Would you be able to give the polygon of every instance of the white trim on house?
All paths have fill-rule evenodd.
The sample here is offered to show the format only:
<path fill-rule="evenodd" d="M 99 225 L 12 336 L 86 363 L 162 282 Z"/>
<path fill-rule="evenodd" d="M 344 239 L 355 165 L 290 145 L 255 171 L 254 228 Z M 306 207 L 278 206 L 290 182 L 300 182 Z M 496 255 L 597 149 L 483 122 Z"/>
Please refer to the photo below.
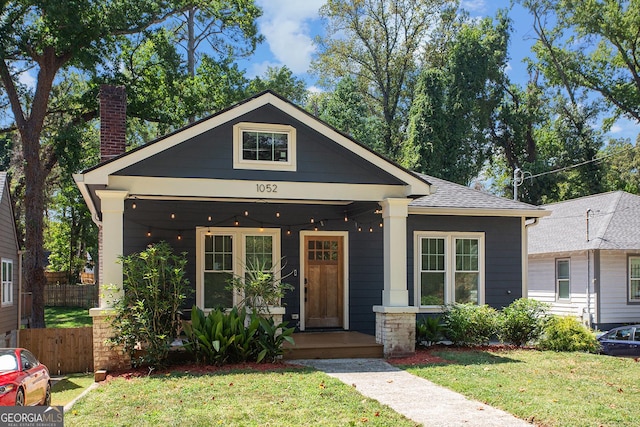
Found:
<path fill-rule="evenodd" d="M 349 275 L 349 231 L 320 231 L 302 230 L 299 235 L 300 249 L 299 247 L 300 259 L 300 304 L 299 327 L 300 331 L 305 331 L 305 295 L 304 291 L 305 283 L 304 283 L 306 267 L 305 246 L 305 237 L 310 236 L 338 236 L 343 237 L 343 301 L 343 329 L 349 330 Z"/>
<path fill-rule="evenodd" d="M 409 206 L 409 215 L 439 215 L 462 216 L 482 216 L 505 217 L 522 217 L 529 218 L 534 217 L 538 218 L 548 216 L 552 213 L 548 211 L 532 209 L 498 209 L 464 208 L 441 207 Z"/>
<path fill-rule="evenodd" d="M 0 288 L 1 296 L 1 307 L 9 306 L 13 305 L 14 293 L 14 285 L 13 281 L 14 273 L 13 259 L 3 258 L 1 260 L 1 290 Z M 7 273 L 7 277 L 5 277 L 5 273 Z M 8 268 L 10 271 L 6 271 Z"/>
<path fill-rule="evenodd" d="M 121 176 L 110 176 L 109 181 L 109 188 L 125 189 L 129 191 L 130 196 L 160 196 L 224 198 L 261 199 L 313 200 L 336 201 L 363 201 L 382 200 L 388 197 L 406 197 L 404 186 L 371 184 L 353 184 L 281 181 L 230 180 L 199 178 L 176 178 Z"/>
<path fill-rule="evenodd" d="M 421 261 L 422 254 L 421 245 L 421 239 L 426 238 L 431 238 L 444 239 L 445 268 L 444 271 L 445 277 L 444 304 L 449 304 L 455 301 L 454 291 L 455 287 L 456 258 L 455 239 L 471 239 L 478 240 L 478 299 L 477 301 L 478 305 L 483 305 L 485 301 L 485 232 L 461 232 L 431 231 L 414 231 L 414 305 L 418 308 L 420 312 L 429 313 L 438 313 L 442 312 L 442 305 L 424 306 L 421 305 Z"/>
<path fill-rule="evenodd" d="M 281 228 L 275 228 L 202 227 L 201 227 L 196 227 L 196 305 L 205 312 L 211 311 L 211 307 L 207 308 L 204 307 L 204 277 L 205 269 L 204 244 L 205 236 L 210 235 L 219 235 L 232 236 L 233 274 L 236 277 L 244 277 L 245 271 L 246 248 L 245 237 L 251 236 L 267 235 L 273 237 L 272 246 L 272 260 L 273 270 L 276 274 L 275 279 L 280 280 L 281 264 Z M 233 295 L 233 304 L 236 305 L 240 302 L 242 295 L 235 293 Z"/>
<path fill-rule="evenodd" d="M 293 126 L 273 124 L 240 122 L 233 126 L 233 168 L 236 169 L 296 171 L 297 167 L 296 134 L 296 130 Z M 277 133 L 287 135 L 287 161 L 282 161 L 272 160 L 268 161 L 252 160 L 243 159 L 243 132 L 251 132 L 263 133 Z"/>

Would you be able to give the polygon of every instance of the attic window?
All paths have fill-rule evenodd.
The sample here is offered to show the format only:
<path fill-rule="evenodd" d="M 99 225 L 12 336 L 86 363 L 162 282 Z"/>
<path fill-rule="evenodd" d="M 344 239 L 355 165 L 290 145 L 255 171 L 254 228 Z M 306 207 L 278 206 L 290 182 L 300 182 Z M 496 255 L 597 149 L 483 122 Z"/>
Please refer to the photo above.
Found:
<path fill-rule="evenodd" d="M 295 128 L 287 125 L 281 125 L 258 123 L 250 123 L 242 122 L 234 125 L 234 169 L 274 170 L 296 171 L 296 133 Z"/>

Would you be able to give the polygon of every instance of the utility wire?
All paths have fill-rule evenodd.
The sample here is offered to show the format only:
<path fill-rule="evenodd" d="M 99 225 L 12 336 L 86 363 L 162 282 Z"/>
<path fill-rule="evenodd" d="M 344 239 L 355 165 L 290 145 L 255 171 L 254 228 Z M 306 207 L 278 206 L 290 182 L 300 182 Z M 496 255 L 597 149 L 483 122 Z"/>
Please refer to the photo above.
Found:
<path fill-rule="evenodd" d="M 623 153 L 623 152 L 632 150 L 638 147 L 637 144 L 636 146 L 632 146 L 607 155 L 589 160 L 576 164 L 564 167 L 549 171 L 527 176 L 523 179 L 532 179 L 541 176 L 549 174 L 556 173 L 571 169 L 587 164 L 600 161 L 619 154 Z"/>

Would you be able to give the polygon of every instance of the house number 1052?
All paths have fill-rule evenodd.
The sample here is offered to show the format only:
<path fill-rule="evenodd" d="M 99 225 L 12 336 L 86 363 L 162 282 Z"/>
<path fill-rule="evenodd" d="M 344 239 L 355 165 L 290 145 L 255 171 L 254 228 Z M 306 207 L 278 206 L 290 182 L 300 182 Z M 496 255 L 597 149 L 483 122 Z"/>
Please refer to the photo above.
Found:
<path fill-rule="evenodd" d="M 256 188 L 258 193 L 277 193 L 277 184 L 256 184 Z"/>

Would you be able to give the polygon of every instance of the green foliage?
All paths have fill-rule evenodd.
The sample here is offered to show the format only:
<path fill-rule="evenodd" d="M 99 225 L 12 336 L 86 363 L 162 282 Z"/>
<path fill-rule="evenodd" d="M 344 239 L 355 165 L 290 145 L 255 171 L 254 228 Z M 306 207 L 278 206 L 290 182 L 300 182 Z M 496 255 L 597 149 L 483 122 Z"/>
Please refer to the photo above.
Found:
<path fill-rule="evenodd" d="M 251 96 L 268 89 L 273 91 L 300 106 L 304 106 L 307 100 L 308 94 L 304 80 L 296 78 L 288 67 L 283 66 L 281 67 L 268 67 L 263 77 L 258 76 L 251 80 L 246 88 L 247 96 Z"/>
<path fill-rule="evenodd" d="M 593 332 L 573 317 L 567 316 L 554 316 L 549 319 L 544 330 L 544 333 L 539 342 L 539 347 L 544 350 L 561 351 L 581 351 L 595 353 L 599 352 L 600 346 Z"/>
<path fill-rule="evenodd" d="M 142 252 L 120 257 L 123 268 L 123 296 L 115 304 L 116 313 L 111 320 L 115 333 L 111 340 L 115 344 L 122 345 L 127 353 L 131 356 L 134 366 L 143 364 L 153 366 L 162 365 L 166 360 L 171 342 L 177 337 L 180 325 L 180 310 L 188 292 L 188 281 L 184 276 L 187 262 L 186 253 L 175 255 L 169 244 L 162 242 L 150 246 Z M 136 351 L 141 347 L 143 351 L 141 356 L 136 357 Z"/>
<path fill-rule="evenodd" d="M 282 282 L 281 274 L 282 269 L 276 271 L 270 260 L 260 260 L 256 258 L 247 260 L 244 276 L 235 276 L 230 280 L 229 285 L 230 290 L 237 292 L 243 296 L 239 304 L 241 306 L 246 307 L 257 313 L 268 313 L 270 307 L 275 306 L 279 306 L 286 291 L 290 291 L 294 289 L 292 285 Z"/>
<path fill-rule="evenodd" d="M 451 304 L 445 306 L 445 311 L 443 315 L 443 324 L 446 338 L 452 341 L 454 345 L 476 345 L 488 343 L 490 337 L 496 334 L 498 326 L 498 314 L 495 309 L 487 305 L 483 305 L 479 306 L 471 303 L 463 304 Z"/>
<path fill-rule="evenodd" d="M 249 361 L 273 361 L 284 352 L 282 346 L 285 341 L 293 343 L 292 335 L 294 328 L 286 328 L 286 323 L 276 324 L 271 317 L 264 318 L 253 312 L 248 316 L 246 307 L 239 308 L 234 307 L 228 312 L 222 309 L 213 310 L 206 315 L 199 307 L 193 306 L 191 314 L 191 322 L 184 322 L 184 329 L 188 340 L 185 345 L 186 349 L 196 356 L 197 360 L 216 365 Z"/>
<path fill-rule="evenodd" d="M 545 327 L 549 305 L 545 303 L 535 300 L 526 298 L 521 298 L 516 300 L 507 307 L 502 310 L 499 317 L 499 326 L 498 335 L 501 340 L 505 342 L 509 342 L 515 345 L 520 346 L 539 339 Z"/>
<path fill-rule="evenodd" d="M 640 169 L 640 145 L 636 141 L 635 147 L 629 140 L 610 140 L 599 156 L 608 156 L 608 160 L 604 163 L 605 171 L 604 184 L 609 191 L 621 190 L 640 195 L 640 175 L 638 172 Z"/>
<path fill-rule="evenodd" d="M 423 69 L 418 79 L 410 111 L 407 140 L 402 149 L 402 163 L 407 168 L 466 185 L 479 173 L 489 155 L 490 149 L 488 136 L 491 119 L 503 96 L 504 69 L 507 62 L 507 47 L 509 31 L 509 22 L 505 16 L 499 14 L 495 25 L 491 19 L 484 19 L 478 22 L 467 22 L 462 24 L 448 47 L 449 54 L 444 66 L 434 65 Z"/>
<path fill-rule="evenodd" d="M 429 346 L 443 339 L 444 335 L 444 329 L 442 323 L 442 319 L 439 315 L 435 317 L 423 317 L 417 320 L 416 327 L 416 342 L 419 344 L 425 343 Z"/>

